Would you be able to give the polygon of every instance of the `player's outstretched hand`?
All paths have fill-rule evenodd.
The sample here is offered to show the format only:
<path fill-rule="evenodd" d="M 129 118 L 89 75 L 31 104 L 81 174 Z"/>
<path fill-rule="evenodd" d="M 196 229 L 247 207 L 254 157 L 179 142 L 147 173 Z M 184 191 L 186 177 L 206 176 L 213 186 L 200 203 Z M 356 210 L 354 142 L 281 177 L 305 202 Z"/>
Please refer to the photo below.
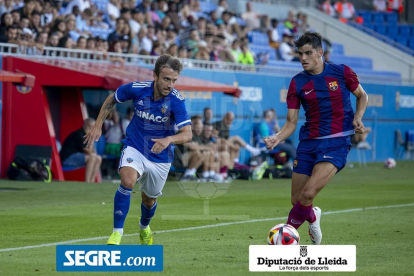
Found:
<path fill-rule="evenodd" d="M 264 139 L 265 145 L 266 143 L 266 147 L 270 150 L 273 150 L 281 141 L 282 140 L 278 139 L 276 135 L 275 135 L 268 137 Z"/>
<path fill-rule="evenodd" d="M 365 128 L 363 123 L 361 119 L 359 118 L 354 118 L 353 122 L 354 130 L 355 132 L 359 134 L 363 134 L 365 132 Z"/>
<path fill-rule="evenodd" d="M 100 137 L 102 133 L 101 128 L 100 128 L 95 125 L 95 126 L 91 127 L 93 128 L 83 137 L 85 138 L 84 143 L 84 145 L 85 143 L 87 148 L 91 148 L 94 142 L 99 140 Z"/>
<path fill-rule="evenodd" d="M 171 142 L 169 137 L 165 137 L 167 138 L 157 139 L 150 139 L 155 143 L 152 148 L 151 151 L 152 152 L 156 154 L 157 154 L 161 153 L 164 149 L 168 147 Z"/>

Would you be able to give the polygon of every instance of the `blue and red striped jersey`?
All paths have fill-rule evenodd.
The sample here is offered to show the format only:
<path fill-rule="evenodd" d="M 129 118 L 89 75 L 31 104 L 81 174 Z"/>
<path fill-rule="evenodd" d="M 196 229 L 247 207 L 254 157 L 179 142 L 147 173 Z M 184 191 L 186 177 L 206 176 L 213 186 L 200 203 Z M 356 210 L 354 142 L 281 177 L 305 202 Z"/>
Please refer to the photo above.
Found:
<path fill-rule="evenodd" d="M 338 65 L 329 63 L 325 63 L 325 67 L 322 73 L 318 75 L 313 75 L 303 71 L 292 78 L 289 88 L 287 98 L 287 105 L 289 109 L 300 109 L 301 104 L 305 111 L 306 123 L 300 128 L 299 140 L 313 139 L 320 139 L 352 135 L 354 132 L 353 122 L 354 114 L 350 98 L 350 93 L 356 90 L 359 84 L 357 76 L 351 68 L 345 65 Z"/>

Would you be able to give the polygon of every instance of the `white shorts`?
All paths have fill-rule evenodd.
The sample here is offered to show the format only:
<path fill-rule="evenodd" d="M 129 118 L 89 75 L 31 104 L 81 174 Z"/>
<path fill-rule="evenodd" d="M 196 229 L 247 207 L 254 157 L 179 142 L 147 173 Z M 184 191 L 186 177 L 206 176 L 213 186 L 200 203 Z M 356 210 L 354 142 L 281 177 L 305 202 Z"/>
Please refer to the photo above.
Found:
<path fill-rule="evenodd" d="M 122 152 L 119 166 L 118 170 L 123 167 L 132 167 L 138 172 L 140 176 L 137 181 L 140 185 L 140 190 L 145 193 L 148 197 L 152 198 L 156 198 L 162 195 L 162 190 L 164 186 L 167 179 L 171 164 L 169 163 L 157 163 L 150 161 L 139 152 L 139 151 L 132 147 L 127 146 Z"/>

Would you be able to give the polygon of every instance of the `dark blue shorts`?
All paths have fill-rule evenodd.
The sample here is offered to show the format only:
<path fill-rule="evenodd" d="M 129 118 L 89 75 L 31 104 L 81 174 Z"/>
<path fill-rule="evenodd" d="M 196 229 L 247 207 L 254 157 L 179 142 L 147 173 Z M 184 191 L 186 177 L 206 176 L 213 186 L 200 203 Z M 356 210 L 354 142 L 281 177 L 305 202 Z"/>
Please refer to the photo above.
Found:
<path fill-rule="evenodd" d="M 298 145 L 296 158 L 293 165 L 293 170 L 295 173 L 304 174 L 311 176 L 313 168 L 317 163 L 322 162 L 330 162 L 338 169 L 338 173 L 346 164 L 346 159 L 351 147 L 351 136 L 346 136 L 342 137 L 323 139 L 313 139 L 300 141 L 299 145 Z"/>

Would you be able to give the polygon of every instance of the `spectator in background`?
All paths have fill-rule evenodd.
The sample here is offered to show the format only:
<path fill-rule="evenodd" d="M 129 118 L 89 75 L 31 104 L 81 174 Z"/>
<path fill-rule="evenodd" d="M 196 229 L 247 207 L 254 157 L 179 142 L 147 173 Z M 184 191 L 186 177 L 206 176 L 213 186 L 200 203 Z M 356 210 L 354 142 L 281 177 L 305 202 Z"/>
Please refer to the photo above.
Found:
<path fill-rule="evenodd" d="M 128 107 L 125 117 L 122 119 L 121 124 L 122 131 L 124 138 L 126 134 L 126 130 L 133 117 L 135 112 L 133 107 Z"/>
<path fill-rule="evenodd" d="M 6 28 L 9 26 L 13 25 L 13 19 L 11 14 L 9 13 L 5 13 L 1 16 L 0 31 L 0 40 L 4 40 L 3 38 L 5 37 L 6 33 Z"/>
<path fill-rule="evenodd" d="M 18 10 L 14 10 L 11 12 L 13 20 L 13 24 L 19 25 L 21 16 L 19 11 Z"/>
<path fill-rule="evenodd" d="M 203 114 L 204 119 L 203 123 L 204 125 L 208 125 L 212 124 L 212 120 L 211 122 L 213 116 L 212 109 L 210 107 L 206 107 L 205 109 L 204 107 Z"/>
<path fill-rule="evenodd" d="M 153 46 L 151 51 L 151 55 L 154 56 L 159 56 L 163 54 L 163 48 L 160 42 L 158 41 L 154 41 Z"/>
<path fill-rule="evenodd" d="M 232 44 L 231 47 L 230 51 L 233 57 L 233 62 L 237 63 L 239 61 L 240 53 L 241 55 L 240 45 L 240 41 L 237 39 L 235 39 Z"/>
<path fill-rule="evenodd" d="M 403 11 L 403 0 L 388 0 L 388 4 L 387 9 L 388 12 L 395 12 L 398 16 L 399 19 L 400 17 L 400 15 Z"/>
<path fill-rule="evenodd" d="M 328 15 L 328 16 L 335 17 L 336 15 L 335 9 L 334 8 L 331 4 L 331 1 L 329 0 L 324 0 L 324 1 L 321 6 L 321 11 Z"/>
<path fill-rule="evenodd" d="M 86 49 L 87 41 L 85 37 L 84 36 L 80 36 L 77 41 L 76 48 L 77 49 L 85 50 Z"/>
<path fill-rule="evenodd" d="M 89 118 L 84 121 L 82 128 L 78 130 L 71 133 L 65 140 L 63 144 L 60 152 L 60 156 L 63 166 L 77 167 L 81 167 L 86 166 L 85 175 L 85 182 L 94 182 L 94 180 L 99 171 L 102 159 L 99 155 L 97 155 L 94 147 L 86 147 L 86 144 L 84 144 L 84 137 L 90 130 L 94 124 L 96 120 Z"/>
<path fill-rule="evenodd" d="M 74 6 L 77 6 L 79 8 L 80 12 L 83 12 L 85 9 L 90 8 L 91 8 L 90 1 L 88 0 L 71 0 L 68 5 L 67 5 L 65 10 L 65 14 L 69 14 L 72 13 L 72 10 Z"/>
<path fill-rule="evenodd" d="M 299 59 L 295 51 L 294 47 L 291 46 L 293 41 L 293 35 L 287 30 L 286 29 L 283 35 L 282 43 L 280 45 L 279 50 L 282 60 L 287 61 L 299 61 Z"/>
<path fill-rule="evenodd" d="M 249 31 L 260 28 L 260 21 L 261 15 L 253 11 L 252 4 L 249 0 L 246 4 L 246 10 L 245 12 L 241 14 L 241 18 L 244 20 Z"/>
<path fill-rule="evenodd" d="M 45 32 L 43 32 L 39 33 L 36 37 L 36 42 L 44 46 L 47 44 L 48 36 L 49 35 Z"/>
<path fill-rule="evenodd" d="M 140 52 L 143 50 L 147 53 L 149 54 L 152 49 L 153 42 L 152 41 L 152 40 L 147 37 L 147 28 L 142 26 L 138 34 L 138 52 Z"/>
<path fill-rule="evenodd" d="M 118 0 L 110 0 L 110 1 L 107 5 L 107 10 L 106 10 L 108 17 L 108 22 L 111 27 L 114 28 L 118 22 L 117 19 L 119 19 L 121 14 L 120 7 L 120 1 Z"/>
<path fill-rule="evenodd" d="M 103 125 L 103 129 L 104 135 L 106 140 L 105 153 L 112 155 L 116 157 L 120 157 L 121 152 L 123 145 L 121 141 L 124 137 L 118 111 L 113 110 L 108 116 Z M 116 41 L 112 43 L 116 43 Z"/>
<path fill-rule="evenodd" d="M 10 13 L 13 9 L 12 0 L 4 0 L 3 4 L 0 5 L 0 14 L 1 16 L 6 13 Z"/>
<path fill-rule="evenodd" d="M 303 13 L 298 13 L 297 16 L 297 31 L 295 35 L 298 36 L 300 36 L 309 30 L 309 25 L 307 21 L 307 15 Z"/>
<path fill-rule="evenodd" d="M 41 25 L 41 13 L 35 10 L 36 11 L 32 12 L 31 19 L 31 28 L 35 33 L 36 35 L 43 31 L 43 27 Z"/>
<path fill-rule="evenodd" d="M 247 43 L 245 43 L 241 45 L 241 52 L 239 56 L 238 63 L 244 64 L 247 65 L 254 65 L 254 58 L 252 54 L 249 49 L 249 47 Z"/>
<path fill-rule="evenodd" d="M 218 19 L 222 17 L 222 13 L 226 10 L 228 9 L 227 1 L 225 0 L 219 0 L 218 5 L 214 13 L 215 13 L 215 17 Z"/>
<path fill-rule="evenodd" d="M 47 44 L 47 46 L 54 47 L 58 47 L 59 41 L 59 35 L 56 33 L 51 33 L 49 36 Z"/>
<path fill-rule="evenodd" d="M 72 39 L 71 40 L 70 36 L 63 36 L 59 41 L 59 43 L 57 47 L 69 49 L 72 49 L 74 45 L 74 43 Z"/>
<path fill-rule="evenodd" d="M 166 53 L 174 57 L 177 57 L 178 47 L 174 42 L 173 44 L 171 44 L 168 48 Z"/>
<path fill-rule="evenodd" d="M 116 28 L 113 32 L 109 34 L 108 39 L 107 39 L 109 43 L 113 41 L 120 41 L 124 35 L 124 28 L 126 23 L 125 19 L 121 18 L 117 18 L 119 19 L 116 19 Z"/>
<path fill-rule="evenodd" d="M 284 24 L 285 28 L 287 28 L 293 35 L 296 31 L 296 26 L 295 15 L 294 11 L 289 11 L 287 19 L 285 19 Z"/>
<path fill-rule="evenodd" d="M 10 25 L 6 27 L 6 30 L 4 36 L 0 38 L 0 42 L 3 43 L 11 43 L 15 41 L 17 41 L 17 35 L 18 35 L 17 31 L 18 27 L 15 25 Z"/>
<path fill-rule="evenodd" d="M 43 11 L 41 15 L 40 25 L 43 27 L 47 26 L 48 25 L 53 22 L 53 21 L 57 15 L 58 14 L 54 14 L 57 13 L 58 9 L 53 7 L 51 2 L 47 1 L 44 2 Z M 54 4 L 59 3 L 61 3 L 62 2 L 54 1 Z"/>
<path fill-rule="evenodd" d="M 280 45 L 279 38 L 280 40 L 280 38 L 277 26 L 278 26 L 278 20 L 274 18 L 272 19 L 271 20 L 271 25 L 269 29 L 268 28 L 267 33 L 269 41 L 269 46 L 275 49 L 278 49 Z"/>
<path fill-rule="evenodd" d="M 92 50 L 92 51 L 96 50 L 96 42 L 95 38 L 91 37 L 90 36 L 87 40 L 87 42 L 86 49 L 88 50 Z"/>
<path fill-rule="evenodd" d="M 355 20 L 355 10 L 354 5 L 346 0 L 342 0 L 335 3 L 334 7 L 338 15 L 339 20 L 345 23 L 349 21 L 350 20 Z"/>
<path fill-rule="evenodd" d="M 379 12 L 383 12 L 387 11 L 387 0 L 373 0 L 373 8 L 374 10 Z"/>
<path fill-rule="evenodd" d="M 130 26 L 132 31 L 136 34 L 138 34 L 139 30 L 140 30 L 142 25 L 140 24 L 144 22 L 144 17 L 142 11 L 138 9 L 135 9 L 131 11 L 131 18 L 128 22 Z"/>
<path fill-rule="evenodd" d="M 174 2 L 168 2 L 168 11 L 166 15 L 171 18 L 171 22 L 174 26 L 177 31 L 178 31 L 182 28 L 179 16 L 177 12 L 177 4 Z"/>
<path fill-rule="evenodd" d="M 13 11 L 19 13 L 20 16 L 19 19 L 24 17 L 29 18 L 33 11 L 34 11 L 35 7 L 36 4 L 34 0 L 24 0 L 24 6 Z"/>

